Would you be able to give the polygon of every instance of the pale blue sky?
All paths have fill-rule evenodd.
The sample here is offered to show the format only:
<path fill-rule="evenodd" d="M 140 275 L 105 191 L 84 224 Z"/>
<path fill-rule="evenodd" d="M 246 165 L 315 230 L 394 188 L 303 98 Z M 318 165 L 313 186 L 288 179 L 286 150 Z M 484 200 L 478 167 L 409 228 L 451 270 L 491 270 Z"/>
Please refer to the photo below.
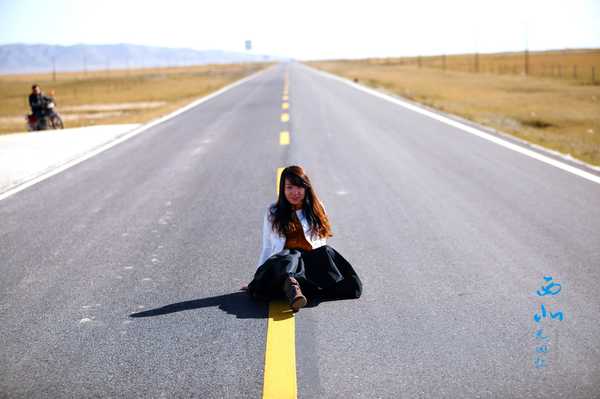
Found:
<path fill-rule="evenodd" d="M 304 59 L 407 55 L 522 50 L 527 45 L 533 50 L 559 48 L 600 47 L 600 0 L 448 0 L 444 1 L 424 0 L 403 1 L 299 0 L 294 1 L 174 0 L 162 1 L 144 0 L 52 0 L 46 1 L 24 0 L 0 0 L 0 43 L 93 44 L 128 43 L 172 47 L 244 51 L 244 39 L 253 39 L 255 53 L 289 56 Z"/>

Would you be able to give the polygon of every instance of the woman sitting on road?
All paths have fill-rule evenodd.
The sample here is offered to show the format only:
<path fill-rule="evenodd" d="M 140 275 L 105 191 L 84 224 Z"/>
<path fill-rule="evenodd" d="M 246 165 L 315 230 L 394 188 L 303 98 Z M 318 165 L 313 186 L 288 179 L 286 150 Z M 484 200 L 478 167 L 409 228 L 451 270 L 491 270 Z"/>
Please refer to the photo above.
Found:
<path fill-rule="evenodd" d="M 307 304 L 307 298 L 317 297 L 324 299 L 360 298 L 362 290 L 362 283 L 351 265 L 332 247 L 326 244 L 326 238 L 332 236 L 330 224 L 323 206 L 302 167 L 298 166 L 289 166 L 282 171 L 279 183 L 279 194 L 277 202 L 269 206 L 264 215 L 262 238 L 262 249 L 254 279 L 248 285 L 242 288 L 255 298 L 269 300 L 286 296 L 293 311 L 296 312 Z"/>

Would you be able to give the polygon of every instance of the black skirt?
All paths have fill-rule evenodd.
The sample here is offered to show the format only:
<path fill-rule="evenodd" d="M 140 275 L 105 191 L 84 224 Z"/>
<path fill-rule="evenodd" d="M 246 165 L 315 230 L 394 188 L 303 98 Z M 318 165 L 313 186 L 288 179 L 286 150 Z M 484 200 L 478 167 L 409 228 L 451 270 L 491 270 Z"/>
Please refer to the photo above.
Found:
<path fill-rule="evenodd" d="M 253 297 L 266 300 L 284 298 L 283 283 L 288 276 L 294 277 L 298 281 L 303 292 L 309 299 L 317 296 L 324 299 L 339 299 L 360 298 L 362 291 L 362 284 L 354 269 L 347 260 L 332 247 L 325 245 L 310 251 L 306 251 L 299 249 L 284 249 L 268 258 L 256 271 L 253 279 L 248 286 L 248 291 Z"/>

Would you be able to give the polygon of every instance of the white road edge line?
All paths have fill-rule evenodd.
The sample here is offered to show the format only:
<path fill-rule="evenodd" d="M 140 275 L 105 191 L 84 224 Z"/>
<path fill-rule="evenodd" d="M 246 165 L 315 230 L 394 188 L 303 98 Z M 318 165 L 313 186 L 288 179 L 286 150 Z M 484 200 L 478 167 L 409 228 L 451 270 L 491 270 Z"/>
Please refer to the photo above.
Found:
<path fill-rule="evenodd" d="M 600 176 L 598 176 L 562 162 L 539 153 L 510 142 L 486 132 L 447 117 L 422 108 L 380 92 L 374 89 L 368 88 L 344 78 L 311 67 L 304 64 L 302 65 L 325 77 L 345 83 L 359 90 L 401 106 L 413 111 L 432 118 L 464 131 L 475 135 L 520 153 L 548 164 L 596 183 L 600 184 Z M 564 157 L 564 155 L 557 152 L 536 146 L 542 150 L 552 152 Z M 589 167 L 596 169 L 592 164 Z M 533 144 L 523 142 L 530 145 Z"/>
<path fill-rule="evenodd" d="M 232 83 L 214 92 L 196 100 L 189 104 L 166 115 L 141 126 L 103 145 L 80 157 L 59 166 L 39 176 L 20 184 L 4 193 L 0 193 L 0 201 L 1 201 L 21 191 L 82 162 L 118 144 L 176 116 L 213 98 L 233 88 L 253 79 L 279 65 L 276 64 Z"/>

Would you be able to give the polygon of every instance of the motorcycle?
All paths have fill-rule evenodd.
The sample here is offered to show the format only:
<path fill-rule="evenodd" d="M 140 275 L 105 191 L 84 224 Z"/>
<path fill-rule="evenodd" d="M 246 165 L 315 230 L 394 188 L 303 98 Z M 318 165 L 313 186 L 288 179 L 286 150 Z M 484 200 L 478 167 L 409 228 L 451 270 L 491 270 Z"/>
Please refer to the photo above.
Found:
<path fill-rule="evenodd" d="M 28 131 L 35 131 L 51 129 L 63 129 L 64 125 L 62 119 L 59 114 L 55 110 L 55 105 L 53 101 L 49 101 L 51 102 L 46 103 L 44 109 L 40 118 L 39 118 L 33 114 L 26 115 L 27 127 Z"/>

